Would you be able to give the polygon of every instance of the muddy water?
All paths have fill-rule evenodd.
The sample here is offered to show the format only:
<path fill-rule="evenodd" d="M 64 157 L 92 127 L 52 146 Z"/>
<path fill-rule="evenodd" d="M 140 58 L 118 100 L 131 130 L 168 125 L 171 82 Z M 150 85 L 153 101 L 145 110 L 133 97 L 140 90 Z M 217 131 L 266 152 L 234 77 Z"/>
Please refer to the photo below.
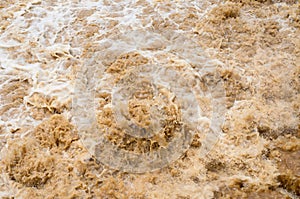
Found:
<path fill-rule="evenodd" d="M 300 5 L 298 1 L 189 1 L 58 1 L 26 1 L 1 1 L 0 6 L 0 133 L 1 163 L 0 194 L 2 198 L 196 198 L 298 198 L 300 187 L 299 175 L 300 97 Z M 144 160 L 134 164 L 123 163 L 133 161 L 131 154 L 154 153 L 159 151 L 158 162 L 149 163 L 146 156 L 138 156 Z M 106 148 L 103 143 L 112 143 L 115 148 Z M 139 132 L 138 136 L 132 133 L 134 129 Z M 119 153 L 111 153 L 116 147 Z"/>

